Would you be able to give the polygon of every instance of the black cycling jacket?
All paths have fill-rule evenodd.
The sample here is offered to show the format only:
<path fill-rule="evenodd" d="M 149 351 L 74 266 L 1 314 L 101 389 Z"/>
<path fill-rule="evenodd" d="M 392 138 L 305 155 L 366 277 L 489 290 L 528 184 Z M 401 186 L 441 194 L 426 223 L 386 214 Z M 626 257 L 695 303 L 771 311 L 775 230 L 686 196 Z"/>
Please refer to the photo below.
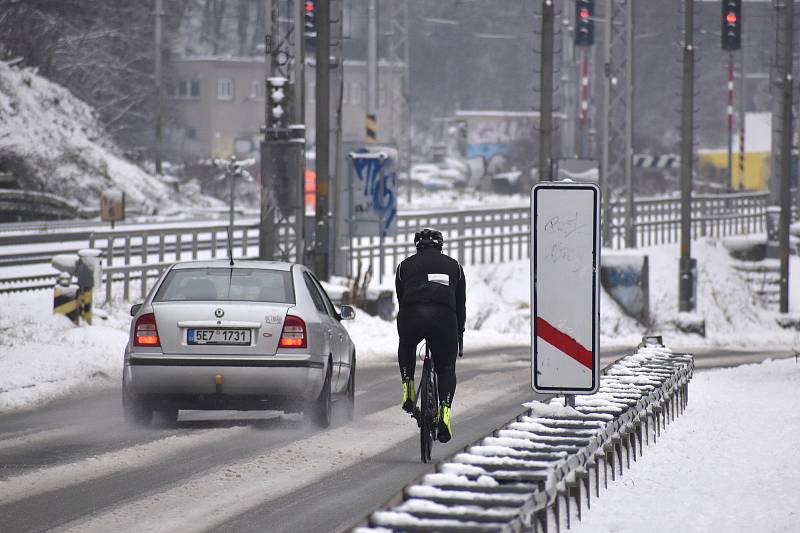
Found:
<path fill-rule="evenodd" d="M 437 304 L 449 307 L 457 316 L 459 331 L 463 334 L 465 327 L 466 314 L 465 305 L 465 279 L 462 267 L 456 260 L 442 253 L 437 248 L 425 248 L 401 262 L 396 271 L 396 291 L 401 311 L 408 306 L 416 304 Z"/>

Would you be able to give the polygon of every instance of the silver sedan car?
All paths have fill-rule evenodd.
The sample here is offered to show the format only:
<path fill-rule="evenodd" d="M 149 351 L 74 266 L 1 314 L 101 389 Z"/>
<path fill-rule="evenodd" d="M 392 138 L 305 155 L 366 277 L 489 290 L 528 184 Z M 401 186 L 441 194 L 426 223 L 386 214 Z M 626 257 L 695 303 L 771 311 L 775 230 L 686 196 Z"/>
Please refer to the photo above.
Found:
<path fill-rule="evenodd" d="M 349 305 L 336 309 L 318 279 L 303 265 L 279 262 L 213 260 L 176 263 L 163 273 L 143 303 L 132 306 L 130 338 L 125 350 L 122 394 L 125 416 L 131 423 L 149 425 L 155 411 L 169 424 L 176 423 L 179 409 L 214 409 L 303 411 L 319 427 L 329 427 L 333 400 L 344 403 L 347 416 L 352 419 L 355 393 L 355 347 L 341 321 L 354 318 L 354 310 Z"/>

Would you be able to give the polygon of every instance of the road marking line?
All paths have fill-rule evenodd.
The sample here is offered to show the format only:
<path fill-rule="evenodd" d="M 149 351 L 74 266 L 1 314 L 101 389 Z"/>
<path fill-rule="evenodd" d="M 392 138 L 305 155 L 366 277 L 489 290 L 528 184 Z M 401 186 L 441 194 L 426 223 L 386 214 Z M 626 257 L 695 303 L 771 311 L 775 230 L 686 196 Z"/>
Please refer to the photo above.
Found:
<path fill-rule="evenodd" d="M 77 435 L 81 433 L 81 428 L 73 427 L 63 427 L 59 428 L 47 429 L 17 432 L 13 433 L 6 437 L 0 439 L 0 450 L 4 450 L 31 445 L 37 443 L 61 438 L 72 435 Z"/>
<path fill-rule="evenodd" d="M 62 489 L 88 481 L 101 478 L 109 475 L 144 467 L 159 463 L 167 456 L 175 455 L 190 448 L 226 440 L 239 433 L 251 429 L 246 427 L 240 427 L 221 430 L 206 430 L 185 435 L 175 435 L 146 443 L 84 459 L 76 462 L 47 467 L 8 478 L 0 484 L 0 505 L 8 504 L 46 492 Z"/>

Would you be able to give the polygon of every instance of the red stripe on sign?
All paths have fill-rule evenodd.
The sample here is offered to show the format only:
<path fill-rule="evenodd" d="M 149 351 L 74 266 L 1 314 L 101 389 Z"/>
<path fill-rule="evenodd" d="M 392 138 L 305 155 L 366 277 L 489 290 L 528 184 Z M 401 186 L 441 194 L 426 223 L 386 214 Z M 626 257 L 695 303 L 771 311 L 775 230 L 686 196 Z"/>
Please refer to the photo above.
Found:
<path fill-rule="evenodd" d="M 541 317 L 536 317 L 536 332 L 537 336 L 555 347 L 582 365 L 591 370 L 593 369 L 593 355 L 591 351 L 587 349 L 570 336 L 559 330 Z"/>

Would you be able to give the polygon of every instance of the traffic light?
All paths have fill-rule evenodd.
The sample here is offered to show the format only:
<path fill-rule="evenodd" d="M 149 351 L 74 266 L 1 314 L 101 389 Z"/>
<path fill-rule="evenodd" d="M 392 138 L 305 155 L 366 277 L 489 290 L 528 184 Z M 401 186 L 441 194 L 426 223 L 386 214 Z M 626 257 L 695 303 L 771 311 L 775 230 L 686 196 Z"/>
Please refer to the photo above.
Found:
<path fill-rule="evenodd" d="M 575 37 L 574 42 L 576 46 L 589 46 L 594 44 L 594 0 L 576 0 Z"/>
<path fill-rule="evenodd" d="M 305 0 L 304 5 L 304 36 L 308 39 L 316 38 L 315 9 L 315 4 L 314 0 Z"/>
<path fill-rule="evenodd" d="M 722 0 L 721 27 L 721 42 L 723 50 L 739 50 L 741 47 L 741 0 Z"/>
<path fill-rule="evenodd" d="M 267 79 L 267 97 L 268 115 L 269 119 L 267 128 L 285 128 L 289 117 L 287 116 L 289 100 L 289 96 L 288 92 L 290 88 L 287 79 L 283 77 L 271 77 Z"/>

